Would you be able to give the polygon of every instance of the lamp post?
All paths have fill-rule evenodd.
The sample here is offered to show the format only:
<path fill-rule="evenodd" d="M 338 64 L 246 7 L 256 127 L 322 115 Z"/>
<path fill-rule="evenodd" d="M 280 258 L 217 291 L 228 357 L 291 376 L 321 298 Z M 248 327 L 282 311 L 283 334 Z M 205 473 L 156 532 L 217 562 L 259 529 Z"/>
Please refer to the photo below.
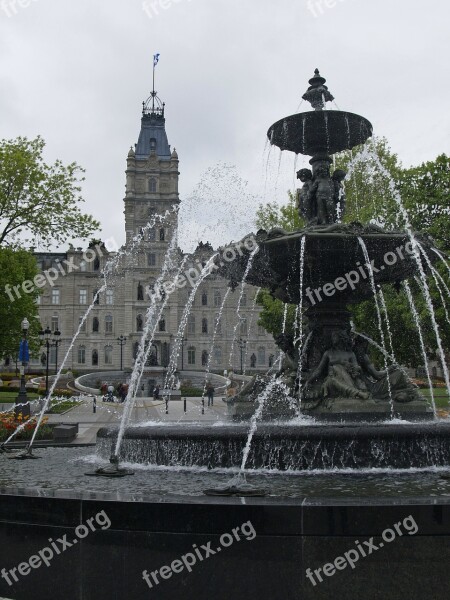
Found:
<path fill-rule="evenodd" d="M 48 325 L 45 330 L 40 329 L 39 336 L 42 345 L 46 346 L 46 382 L 45 395 L 47 398 L 49 387 L 48 383 L 49 377 L 49 355 L 51 347 L 56 347 L 56 353 L 59 344 L 61 343 L 60 337 L 61 333 L 59 330 L 55 330 L 52 338 L 52 333 Z"/>
<path fill-rule="evenodd" d="M 243 374 L 243 359 L 244 351 L 246 347 L 247 341 L 242 339 L 243 338 L 239 338 L 238 342 L 238 346 L 240 350 L 241 375 Z"/>
<path fill-rule="evenodd" d="M 124 370 L 123 369 L 123 347 L 126 343 L 126 339 L 128 339 L 122 335 L 120 335 L 117 339 L 117 343 L 119 344 L 120 348 L 120 371 Z"/>
<path fill-rule="evenodd" d="M 19 393 L 15 402 L 15 413 L 16 419 L 20 412 L 23 417 L 30 417 L 30 407 L 26 391 L 25 369 L 29 361 L 29 351 L 27 337 L 28 331 L 30 324 L 26 317 L 24 318 L 21 324 L 23 335 L 23 337 L 20 343 L 19 352 L 19 360 L 22 364 L 20 368 L 20 374 L 21 376 Z"/>
<path fill-rule="evenodd" d="M 180 341 L 181 341 L 181 371 L 185 370 L 184 369 L 184 343 L 189 340 L 183 336 Z"/>
<path fill-rule="evenodd" d="M 53 335 L 54 335 L 53 345 L 55 346 L 55 375 L 57 374 L 58 370 L 58 348 L 62 341 L 60 337 L 61 336 L 61 332 L 59 330 L 55 330 Z"/>

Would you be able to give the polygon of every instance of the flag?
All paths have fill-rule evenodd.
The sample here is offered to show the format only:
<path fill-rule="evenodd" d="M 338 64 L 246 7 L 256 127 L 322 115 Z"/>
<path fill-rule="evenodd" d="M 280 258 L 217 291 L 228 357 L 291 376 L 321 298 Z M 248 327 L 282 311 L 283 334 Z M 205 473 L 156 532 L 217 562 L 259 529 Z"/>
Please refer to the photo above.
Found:
<path fill-rule="evenodd" d="M 28 363 L 29 361 L 29 350 L 28 343 L 26 339 L 22 339 L 20 343 L 19 352 L 19 361 L 23 362 L 24 363 Z"/>
<path fill-rule="evenodd" d="M 156 67 L 157 63 L 158 65 L 160 54 L 158 53 L 153 56 L 153 66 Z"/>

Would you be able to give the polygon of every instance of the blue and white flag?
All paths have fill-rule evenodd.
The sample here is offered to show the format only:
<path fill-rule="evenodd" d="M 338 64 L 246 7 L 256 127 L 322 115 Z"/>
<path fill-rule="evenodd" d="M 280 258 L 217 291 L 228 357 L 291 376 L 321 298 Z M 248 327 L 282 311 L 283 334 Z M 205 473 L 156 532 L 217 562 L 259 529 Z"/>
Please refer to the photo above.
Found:
<path fill-rule="evenodd" d="M 153 66 L 156 67 L 156 65 L 157 65 L 159 61 L 160 53 L 158 53 L 153 56 Z"/>
<path fill-rule="evenodd" d="M 19 355 L 18 359 L 23 363 L 28 363 L 29 361 L 29 350 L 28 343 L 26 339 L 22 339 L 20 343 L 19 351 Z"/>

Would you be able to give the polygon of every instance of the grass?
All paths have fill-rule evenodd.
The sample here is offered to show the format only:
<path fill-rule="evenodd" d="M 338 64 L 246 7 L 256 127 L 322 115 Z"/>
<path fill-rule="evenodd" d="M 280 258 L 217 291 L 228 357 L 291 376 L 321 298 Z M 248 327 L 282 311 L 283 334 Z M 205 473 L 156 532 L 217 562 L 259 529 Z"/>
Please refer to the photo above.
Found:
<path fill-rule="evenodd" d="M 54 405 L 54 406 L 49 407 L 51 408 L 47 411 L 47 414 L 60 414 L 69 410 L 77 406 L 79 406 L 80 402 L 74 401 L 65 401 Z"/>
<path fill-rule="evenodd" d="M 433 388 L 433 392 L 436 405 L 437 408 L 447 409 L 446 408 L 450 409 L 449 397 L 447 392 L 445 388 L 439 387 L 441 388 Z M 430 391 L 427 387 L 427 389 L 420 389 L 420 393 L 427 398 L 430 398 Z"/>
<path fill-rule="evenodd" d="M 14 390 L 16 391 L 7 392 L 1 391 L 0 394 L 0 403 L 8 403 L 15 402 L 16 399 L 18 395 L 18 390 Z M 30 392 L 27 391 L 27 396 L 31 401 L 40 397 L 38 394 Z"/>

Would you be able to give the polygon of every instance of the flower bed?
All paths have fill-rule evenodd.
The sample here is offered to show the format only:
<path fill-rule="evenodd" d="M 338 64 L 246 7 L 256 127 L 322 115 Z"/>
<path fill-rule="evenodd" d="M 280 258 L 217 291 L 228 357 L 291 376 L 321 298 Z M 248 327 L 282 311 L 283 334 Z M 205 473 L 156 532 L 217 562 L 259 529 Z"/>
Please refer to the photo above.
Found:
<path fill-rule="evenodd" d="M 15 436 L 14 440 L 26 440 L 31 439 L 36 427 L 37 421 L 36 417 L 23 417 L 20 412 L 16 420 L 14 413 L 4 413 L 0 415 L 0 441 L 4 441 L 9 438 L 10 435 L 15 432 L 18 427 L 25 423 L 23 429 Z M 49 418 L 44 417 L 35 439 L 52 439 L 52 428 L 46 424 Z"/>

